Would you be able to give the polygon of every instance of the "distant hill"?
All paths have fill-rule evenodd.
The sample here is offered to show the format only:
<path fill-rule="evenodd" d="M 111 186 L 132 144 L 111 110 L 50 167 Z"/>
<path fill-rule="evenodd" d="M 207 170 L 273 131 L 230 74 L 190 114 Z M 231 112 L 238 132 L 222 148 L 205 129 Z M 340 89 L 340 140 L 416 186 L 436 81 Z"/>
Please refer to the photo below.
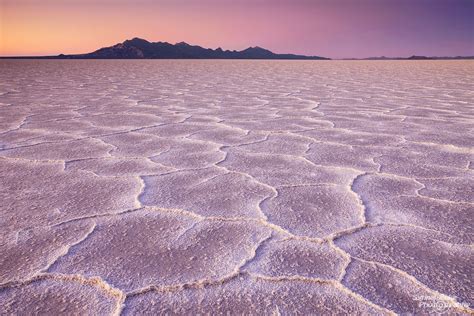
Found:
<path fill-rule="evenodd" d="M 85 54 L 52 56 L 49 58 L 68 59 L 282 59 L 305 60 L 327 60 L 327 58 L 316 56 L 307 56 L 291 54 L 276 54 L 266 49 L 258 47 L 250 47 L 241 51 L 222 50 L 221 48 L 213 49 L 188 44 L 184 42 L 173 44 L 165 42 L 152 42 L 139 38 L 134 38 L 112 46 L 99 49 L 93 52 Z"/>
<path fill-rule="evenodd" d="M 191 45 L 185 42 L 173 44 L 166 42 L 151 42 L 137 37 L 109 47 L 104 47 L 90 53 L 82 54 L 74 54 L 68 55 L 62 54 L 54 56 L 36 56 L 0 57 L 0 59 L 263 59 L 306 60 L 331 60 L 331 58 L 316 56 L 310 56 L 291 54 L 278 54 L 257 46 L 248 48 L 241 51 L 205 48 L 195 45 Z M 432 56 L 431 57 L 414 55 L 410 57 L 388 57 L 382 56 L 378 57 L 358 58 L 346 58 L 342 60 L 451 60 L 474 59 L 474 56 L 448 56 L 444 57 Z"/>
<path fill-rule="evenodd" d="M 455 60 L 470 59 L 474 59 L 474 56 L 447 56 L 443 57 L 435 56 L 422 56 L 412 55 L 414 56 L 406 57 L 388 57 L 382 56 L 378 57 L 360 58 L 361 59 L 354 58 L 350 58 L 344 60 Z"/>

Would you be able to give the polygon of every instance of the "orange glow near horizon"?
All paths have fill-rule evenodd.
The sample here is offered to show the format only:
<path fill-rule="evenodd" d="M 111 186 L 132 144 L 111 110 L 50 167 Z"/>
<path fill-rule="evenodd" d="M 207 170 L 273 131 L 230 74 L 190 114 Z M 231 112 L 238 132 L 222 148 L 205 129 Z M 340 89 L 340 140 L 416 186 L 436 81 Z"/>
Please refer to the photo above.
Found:
<path fill-rule="evenodd" d="M 117 43 L 131 37 L 139 35 L 145 37 L 151 34 L 144 34 L 138 31 L 137 23 L 143 24 L 145 23 L 131 19 L 127 20 L 135 27 L 127 25 L 124 14 L 111 10 L 104 11 L 92 10 L 88 7 L 72 6 L 47 6 L 47 10 L 38 11 L 38 5 L 24 4 L 20 10 L 7 6 L 2 8 L 1 22 L 2 34 L 0 55 L 52 55 L 62 53 L 68 54 L 89 52 L 103 46 Z M 172 33 L 166 35 L 171 38 Z"/>
<path fill-rule="evenodd" d="M 266 42 L 275 49 L 277 45 L 270 45 L 280 36 L 289 36 L 294 30 L 283 28 L 275 30 L 273 25 L 261 20 L 259 16 L 263 11 L 271 17 L 277 15 L 279 20 L 291 22 L 292 15 L 281 16 L 282 12 L 263 8 L 251 10 L 236 6 L 232 10 L 232 16 L 224 16 L 220 7 L 199 11 L 199 5 L 174 6 L 167 4 L 153 4 L 151 8 L 147 6 L 122 4 L 105 6 L 104 4 L 84 5 L 72 3 L 66 3 L 52 5 L 29 2 L 16 6 L 12 3 L 3 4 L 1 8 L 1 19 L 2 37 L 0 43 L 0 56 L 50 55 L 84 53 L 106 46 L 112 45 L 134 37 L 140 37 L 152 41 L 167 41 L 173 43 L 184 41 L 205 47 L 231 49 L 244 49 L 250 46 L 262 45 L 260 38 L 263 32 L 267 33 Z M 255 33 L 255 29 L 259 29 L 260 33 Z M 299 27 L 305 26 L 304 21 Z"/>
<path fill-rule="evenodd" d="M 366 0 L 362 1 L 344 0 L 0 0 L 0 56 L 29 56 L 85 53 L 135 37 L 140 37 L 150 41 L 185 42 L 205 47 L 242 50 L 250 46 L 261 46 L 278 53 L 291 53 L 323 56 L 336 58 L 347 57 L 431 55 L 474 55 L 474 21 L 473 17 L 474 1 L 466 0 L 431 0 L 428 7 L 425 0 Z"/>
<path fill-rule="evenodd" d="M 46 55 L 64 53 L 85 53 L 103 46 L 122 41 L 129 36 L 137 36 L 136 29 L 137 20 L 129 20 L 130 24 L 135 24 L 133 28 L 127 25 L 124 14 L 111 10 L 103 11 L 93 7 L 73 5 L 61 5 L 51 6 L 47 5 L 38 13 L 38 5 L 32 4 L 23 4 L 19 9 L 11 5 L 2 7 L 2 37 L 0 51 L 0 55 Z"/>

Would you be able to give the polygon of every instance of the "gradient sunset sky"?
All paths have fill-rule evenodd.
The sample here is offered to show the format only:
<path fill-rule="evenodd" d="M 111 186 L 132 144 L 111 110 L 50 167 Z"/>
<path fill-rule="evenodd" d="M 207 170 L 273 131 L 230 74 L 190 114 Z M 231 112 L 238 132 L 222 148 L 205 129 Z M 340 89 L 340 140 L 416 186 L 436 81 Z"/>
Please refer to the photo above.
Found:
<path fill-rule="evenodd" d="M 109 46 L 133 37 L 140 37 L 151 41 L 186 42 L 206 47 L 242 50 L 250 46 L 261 46 L 279 53 L 292 53 L 323 56 L 335 58 L 353 57 L 426 55 L 433 56 L 474 55 L 474 0 L 157 0 L 0 0 L 0 56 L 25 55 L 51 55 L 89 52 L 101 47 Z"/>

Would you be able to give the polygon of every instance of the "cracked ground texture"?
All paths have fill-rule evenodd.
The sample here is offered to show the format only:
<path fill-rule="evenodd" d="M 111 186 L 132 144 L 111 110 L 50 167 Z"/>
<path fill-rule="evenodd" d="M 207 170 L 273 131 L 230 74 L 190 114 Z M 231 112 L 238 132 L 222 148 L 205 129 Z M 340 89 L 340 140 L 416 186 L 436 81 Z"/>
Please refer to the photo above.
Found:
<path fill-rule="evenodd" d="M 474 61 L 321 61 L 67 61 L 2 61 L 0 65 L 0 314 L 95 314 L 99 315 L 166 314 L 435 314 L 468 315 L 473 313 L 474 237 Z"/>

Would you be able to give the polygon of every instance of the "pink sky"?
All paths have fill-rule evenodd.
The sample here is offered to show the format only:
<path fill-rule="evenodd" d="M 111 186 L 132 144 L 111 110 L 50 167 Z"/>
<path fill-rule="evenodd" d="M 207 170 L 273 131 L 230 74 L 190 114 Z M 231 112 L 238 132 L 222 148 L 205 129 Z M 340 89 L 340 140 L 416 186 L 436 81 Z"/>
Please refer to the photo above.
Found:
<path fill-rule="evenodd" d="M 134 37 L 140 37 L 151 41 L 186 42 L 207 47 L 240 50 L 250 46 L 261 46 L 279 53 L 292 53 L 324 56 L 333 58 L 378 56 L 443 55 L 474 55 L 474 1 L 468 0 L 256 0 L 157 0 L 0 0 L 0 55 L 46 55 L 64 53 L 84 53 Z"/>

